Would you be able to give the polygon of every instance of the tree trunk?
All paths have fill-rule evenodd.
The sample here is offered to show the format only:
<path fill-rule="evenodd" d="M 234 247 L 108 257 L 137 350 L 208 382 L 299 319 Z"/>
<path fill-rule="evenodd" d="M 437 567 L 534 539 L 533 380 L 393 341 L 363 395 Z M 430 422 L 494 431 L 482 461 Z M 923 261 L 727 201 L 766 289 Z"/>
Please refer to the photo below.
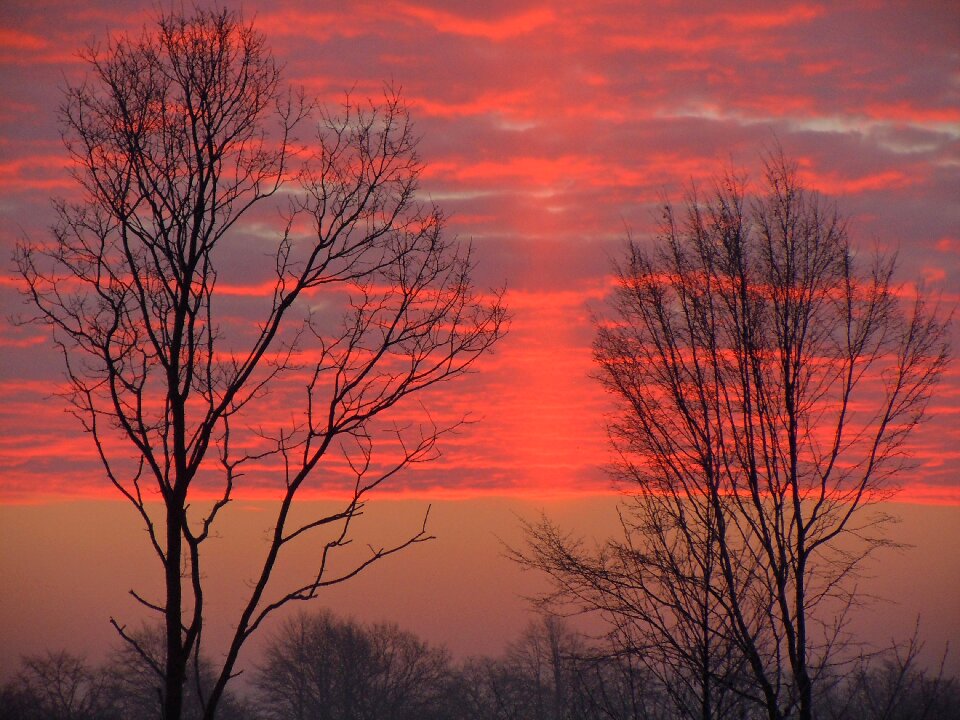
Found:
<path fill-rule="evenodd" d="M 183 693 L 186 671 L 186 659 L 183 655 L 182 634 L 181 628 L 182 610 L 181 564 L 182 548 L 180 520 L 176 511 L 168 507 L 166 528 L 167 550 L 165 566 L 166 598 L 165 613 L 166 635 L 166 653 L 163 704 L 163 720 L 180 720 L 182 715 Z"/>

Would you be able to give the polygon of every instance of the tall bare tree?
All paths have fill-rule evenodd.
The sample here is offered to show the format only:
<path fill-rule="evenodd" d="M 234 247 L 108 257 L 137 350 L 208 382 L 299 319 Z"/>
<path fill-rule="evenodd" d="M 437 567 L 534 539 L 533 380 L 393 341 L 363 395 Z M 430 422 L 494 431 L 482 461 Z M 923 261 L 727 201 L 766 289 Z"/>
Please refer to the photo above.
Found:
<path fill-rule="evenodd" d="M 470 254 L 443 237 L 444 215 L 415 198 L 422 166 L 407 110 L 389 90 L 381 104 L 346 105 L 336 114 L 320 110 L 286 87 L 262 35 L 233 11 L 196 11 L 195 15 L 166 14 L 142 34 L 113 38 L 84 52 L 89 71 L 86 81 L 67 90 L 61 113 L 65 140 L 82 196 L 76 203 L 61 201 L 52 243 L 22 245 L 17 256 L 30 298 L 64 354 L 73 410 L 92 437 L 108 478 L 141 516 L 164 578 L 164 596 L 153 599 L 131 590 L 142 605 L 164 617 L 166 657 L 154 668 L 162 679 L 163 717 L 179 719 L 190 658 L 199 659 L 204 613 L 204 548 L 241 475 L 278 488 L 280 501 L 268 544 L 213 688 L 203 701 L 207 718 L 212 718 L 244 643 L 270 613 L 288 602 L 312 598 L 324 586 L 343 581 L 378 559 L 428 538 L 425 526 L 393 546 L 376 548 L 349 568 L 331 571 L 330 554 L 350 541 L 351 521 L 360 514 L 369 491 L 410 464 L 435 457 L 437 437 L 449 428 L 427 424 L 395 427 L 393 439 L 374 453 L 374 438 L 385 431 L 378 419 L 407 396 L 464 373 L 502 334 L 504 311 L 497 293 L 484 298 L 470 284 Z M 218 270 L 266 267 L 268 278 L 259 319 L 240 323 L 218 291 Z M 347 499 L 340 511 L 304 521 L 291 519 L 294 502 L 311 475 L 347 481 Z M 295 588 L 278 589 L 269 583 L 278 558 L 289 545 L 314 542 L 316 562 Z M 305 391 L 302 410 L 286 424 L 262 408 L 265 395 L 293 379 Z M 281 219 L 272 241 L 256 237 L 271 217 Z M 310 126 L 317 133 L 301 146 L 293 134 Z M 136 648 L 137 640 L 115 621 L 119 632 Z M 251 254 L 238 262 L 245 239 Z"/>
<path fill-rule="evenodd" d="M 593 552 L 545 520 L 530 529 L 531 548 L 520 559 L 552 574 L 561 596 L 606 613 L 656 669 L 673 673 L 701 699 L 698 712 L 682 706 L 689 717 L 715 718 L 728 692 L 754 700 L 769 718 L 812 717 L 817 679 L 839 656 L 847 611 L 856 600 L 856 574 L 865 557 L 884 544 L 884 515 L 875 504 L 893 493 L 892 478 L 904 468 L 907 438 L 923 418 L 925 405 L 947 361 L 946 323 L 923 297 L 893 284 L 894 261 L 881 257 L 866 260 L 851 247 L 846 223 L 836 209 L 800 183 L 795 166 L 778 153 L 767 159 L 763 191 L 751 202 L 743 179 L 727 174 L 708 199 L 692 194 L 684 210 L 664 207 L 662 230 L 652 251 L 631 242 L 613 303 L 614 317 L 601 325 L 594 348 L 602 381 L 621 406 L 609 432 L 618 455 L 616 472 L 632 489 L 633 499 L 624 508 L 623 538 Z"/>

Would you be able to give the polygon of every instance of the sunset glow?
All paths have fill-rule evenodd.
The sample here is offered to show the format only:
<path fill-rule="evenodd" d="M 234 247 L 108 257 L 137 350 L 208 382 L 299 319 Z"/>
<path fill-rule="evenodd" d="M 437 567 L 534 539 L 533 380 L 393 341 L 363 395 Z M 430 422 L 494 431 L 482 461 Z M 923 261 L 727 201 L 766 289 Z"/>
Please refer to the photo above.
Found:
<path fill-rule="evenodd" d="M 336 103 L 348 89 L 356 97 L 379 94 L 384 81 L 400 88 L 414 111 L 426 166 L 421 193 L 448 212 L 450 233 L 473 242 L 482 283 L 505 287 L 513 318 L 511 334 L 480 372 L 440 401 L 446 411 L 479 419 L 445 444 L 443 461 L 395 483 L 395 492 L 543 493 L 604 489 L 606 399 L 590 378 L 591 316 L 602 312 L 609 270 L 627 229 L 640 238 L 653 230 L 653 207 L 665 194 L 677 199 L 691 180 L 704 184 L 731 161 L 756 173 L 757 155 L 776 141 L 799 160 L 804 181 L 839 202 L 863 248 L 900 249 L 902 280 L 921 279 L 949 305 L 958 302 L 959 253 L 954 148 L 960 136 L 951 45 L 957 23 L 932 11 L 893 4 L 869 11 L 853 3 L 830 6 L 805 3 L 732 12 L 607 4 L 491 8 L 479 15 L 466 8 L 405 3 L 352 3 L 349 10 L 304 10 L 292 2 L 256 9 L 256 21 L 294 81 Z M 9 249 L 21 234 L 42 239 L 49 216 L 47 197 L 73 194 L 54 116 L 63 75 L 76 80 L 84 68 L 70 52 L 104 31 L 136 30 L 150 14 L 146 6 L 115 13 L 104 6 L 50 6 L 66 20 L 51 28 L 27 6 L 8 5 L 0 55 L 5 65 L 0 186 L 4 199 L 3 245 Z M 6 499 L 106 493 L 88 442 L 48 395 L 56 391 L 59 364 L 42 329 L 5 325 L 0 338 L 5 356 L 3 495 Z M 906 496 L 957 502 L 956 469 L 958 381 L 955 372 L 948 378 L 915 449 L 921 468 L 904 482 Z M 217 291 L 236 300 L 237 314 L 255 311 L 244 299 L 263 294 L 269 280 L 239 274 L 223 281 Z M 3 284 L 4 307 L 17 312 L 17 281 L 8 275 Z M 925 64 L 911 63 L 915 47 L 923 48 Z"/>
<path fill-rule="evenodd" d="M 547 507 L 573 518 L 581 500 L 591 508 L 583 533 L 598 536 L 615 523 L 607 425 L 615 406 L 597 381 L 592 344 L 615 287 L 613 263 L 623 257 L 628 236 L 641 244 L 652 241 L 664 201 L 682 203 L 694 187 L 709 194 L 714 178 L 731 167 L 759 181 L 764 155 L 779 146 L 797 164 L 800 179 L 839 207 L 858 252 L 898 253 L 898 294 L 911 299 L 920 288 L 949 312 L 960 305 L 960 6 L 951 2 L 680 2 L 399 0 L 226 2 L 220 5 L 243 9 L 283 67 L 284 79 L 332 108 L 397 91 L 412 112 L 423 168 L 417 199 L 443 209 L 447 236 L 471 244 L 477 290 L 488 300 L 502 291 L 510 330 L 466 375 L 399 403 L 379 432 L 415 427 L 426 418 L 441 428 L 465 422 L 440 438 L 437 458 L 404 471 L 376 490 L 372 499 L 401 507 L 401 520 L 383 522 L 385 534 L 421 517 L 424 505 L 439 502 L 440 528 L 451 539 L 463 524 L 467 535 L 413 563 L 456 577 L 468 566 L 477 576 L 452 590 L 439 579 L 400 593 L 395 617 L 459 652 L 496 650 L 523 624 L 519 598 L 501 618 L 494 564 L 503 560 L 499 538 L 518 539 L 517 516 Z M 37 567 L 53 572 L 78 536 L 100 553 L 117 552 L 117 567 L 136 568 L 140 558 L 105 535 L 84 536 L 69 508 L 85 508 L 114 522 L 118 493 L 107 481 L 90 437 L 66 408 L 62 356 L 46 327 L 22 322 L 32 314 L 11 259 L 19 242 L 48 242 L 55 217 L 50 198 L 80 199 L 57 119 L 65 85 L 81 83 L 87 69 L 77 52 L 114 34 L 137 33 L 156 15 L 153 0 L 4 0 L 0 14 L 0 248 L 5 258 L 0 285 L 0 511 L 40 539 L 45 507 L 53 544 L 38 551 Z M 960 640 L 960 615 L 942 599 L 960 587 L 956 550 L 938 543 L 922 512 L 936 505 L 937 523 L 955 524 L 960 506 L 960 362 L 951 361 L 928 407 L 929 419 L 910 440 L 911 469 L 896 479 L 915 538 L 945 568 L 945 588 L 917 590 L 914 604 L 943 614 L 944 636 Z M 215 306 L 223 330 L 244 338 L 269 309 L 274 275 L 270 253 L 284 228 L 276 205 L 245 218 L 219 260 Z M 246 550 L 223 552 L 217 561 L 243 574 L 243 551 L 256 552 L 258 508 L 276 500 L 284 485 L 275 463 L 251 464 L 235 489 Z M 18 594 L 0 603 L 0 628 L 19 626 L 26 606 L 35 624 L 58 612 L 14 544 L 14 529 L 6 530 L 3 569 L 18 576 Z M 290 373 L 257 402 L 257 429 L 295 421 L 304 404 L 306 375 Z M 305 484 L 302 498 L 319 504 L 351 492 L 349 466 L 334 453 Z M 340 307 L 343 291 L 306 291 L 303 308 L 322 317 Z M 379 596 L 365 606 L 359 590 L 340 592 L 342 605 L 375 616 L 387 603 Z M 114 600 L 98 590 L 72 610 L 80 623 Z M 527 592 L 530 586 L 508 562 L 507 594 Z M 123 594 L 130 583 L 100 568 L 93 575 Z M 39 641 L 20 629 L 12 643 L 17 653 L 33 649 Z M 44 643 L 68 632 L 63 619 L 42 634 Z M 318 351 L 308 345 L 295 358 L 306 365 Z M 297 139 L 307 157 L 312 139 L 306 129 Z M 960 323 L 953 319 L 954 356 L 960 349 Z M 435 628 L 421 605 L 437 604 Z M 200 481 L 205 502 L 219 490 Z M 400 585 L 404 570 L 381 576 Z"/>

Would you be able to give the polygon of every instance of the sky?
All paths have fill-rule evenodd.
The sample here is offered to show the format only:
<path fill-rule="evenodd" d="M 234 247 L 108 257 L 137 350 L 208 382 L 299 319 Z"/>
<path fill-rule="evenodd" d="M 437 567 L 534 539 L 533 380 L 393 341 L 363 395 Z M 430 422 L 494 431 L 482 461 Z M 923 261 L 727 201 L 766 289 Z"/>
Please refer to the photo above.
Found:
<path fill-rule="evenodd" d="M 413 112 L 425 164 L 420 196 L 444 208 L 450 234 L 472 242 L 480 287 L 505 287 L 511 331 L 465 381 L 444 387 L 427 398 L 440 418 L 469 413 L 472 423 L 444 442 L 442 459 L 395 479 L 383 497 L 449 501 L 453 513 L 485 498 L 523 502 L 601 495 L 610 488 L 605 420 L 611 405 L 592 376 L 590 341 L 611 287 L 611 261 L 623 251 L 626 232 L 645 242 L 654 230 L 657 205 L 733 166 L 759 177 L 760 155 L 778 144 L 796 161 L 805 182 L 839 204 L 858 246 L 899 253 L 900 279 L 910 287 L 918 282 L 952 308 L 960 296 L 960 7 L 941 1 L 887 2 L 864 0 L 823 3 L 717 2 L 350 2 L 279 1 L 243 3 L 244 14 L 265 34 L 289 81 L 329 103 L 381 94 L 386 83 L 399 90 Z M 137 31 L 154 16 L 154 2 L 6 0 L 0 10 L 0 254 L 8 259 L 18 239 L 44 240 L 52 219 L 50 198 L 75 194 L 55 115 L 63 86 L 84 76 L 76 50 L 108 32 Z M 55 523 L 53 507 L 91 508 L 111 497 L 90 444 L 54 394 L 62 378 L 61 362 L 43 329 L 9 321 L 22 307 L 12 263 L 0 263 L 0 356 L 0 501 L 10 513 L 31 512 L 35 522 Z M 960 365 L 952 363 L 930 407 L 933 418 L 912 442 L 918 467 L 900 480 L 904 502 L 942 506 L 953 523 L 960 500 Z"/>

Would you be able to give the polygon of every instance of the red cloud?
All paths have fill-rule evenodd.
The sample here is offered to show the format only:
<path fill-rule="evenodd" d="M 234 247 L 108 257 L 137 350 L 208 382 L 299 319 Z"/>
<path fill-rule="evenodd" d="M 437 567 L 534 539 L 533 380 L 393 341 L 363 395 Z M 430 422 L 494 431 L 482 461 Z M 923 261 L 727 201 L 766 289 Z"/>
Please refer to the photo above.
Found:
<path fill-rule="evenodd" d="M 481 38 L 492 41 L 501 41 L 530 33 L 554 22 L 555 16 L 550 8 L 536 8 L 514 15 L 494 20 L 482 20 L 469 18 L 446 11 L 416 5 L 401 3 L 396 6 L 398 11 L 423 22 L 429 25 L 439 32 Z"/>
<path fill-rule="evenodd" d="M 803 1 L 775 8 L 718 10 L 714 3 L 605 5 L 591 2 L 498 4 L 371 1 L 315 7 L 300 0 L 247 9 L 293 80 L 327 96 L 354 87 L 354 98 L 378 95 L 385 79 L 403 88 L 423 139 L 423 199 L 434 197 L 451 216 L 451 232 L 475 239 L 475 259 L 490 285 L 507 284 L 514 330 L 477 375 L 430 398 L 439 419 L 468 411 L 484 421 L 447 440 L 441 462 L 397 481 L 397 492 L 538 494 L 568 488 L 604 489 L 603 397 L 590 374 L 591 311 L 603 307 L 610 257 L 618 256 L 627 226 L 645 243 L 656 226 L 656 207 L 664 192 L 677 199 L 692 178 L 705 190 L 724 163 L 753 163 L 758 151 L 774 140 L 799 159 L 809 184 L 837 198 L 867 245 L 900 246 L 907 281 L 923 275 L 934 290 L 945 290 L 960 273 L 954 179 L 960 110 L 954 106 L 955 44 L 942 12 L 917 10 L 908 26 L 881 4 L 855 9 Z M 0 116 L 2 249 L 9 256 L 18 237 L 44 238 L 52 220 L 46 195 L 72 193 L 53 115 L 63 71 L 77 79 L 76 49 L 107 26 L 137 30 L 154 11 L 146 0 L 120 15 L 104 0 L 81 5 L 54 2 L 41 11 L 23 2 L 14 24 L 0 32 L 5 98 Z M 100 472 L 76 425 L 48 395 L 61 373 L 56 356 L 33 329 L 1 332 L 4 358 L 7 443 L 0 449 L 10 461 L 2 483 L 9 493 L 103 491 Z M 269 269 L 242 259 L 259 256 L 262 233 L 250 227 L 219 279 L 224 332 L 243 332 L 257 306 L 270 293 Z M 938 393 L 937 417 L 916 446 L 922 465 L 907 487 L 954 488 L 959 459 L 946 453 L 960 377 L 953 373 Z M 49 463 L 36 469 L 17 459 L 17 447 L 60 447 L 59 433 L 68 438 L 69 468 Z M 279 417 L 300 390 L 279 386 L 264 407 L 264 418 Z M 15 281 L 0 276 L 3 307 L 20 305 Z M 300 140 L 311 142 L 311 129 L 303 127 Z M 269 486 L 261 477 L 247 491 Z"/>
<path fill-rule="evenodd" d="M 717 14 L 716 19 L 728 25 L 733 29 L 738 31 L 749 30 L 768 30 L 773 28 L 790 27 L 809 22 L 824 15 L 826 10 L 820 5 L 813 5 L 800 4 L 783 8 L 778 11 L 731 13 Z"/>
<path fill-rule="evenodd" d="M 20 51 L 38 51 L 47 48 L 48 44 L 47 40 L 36 35 L 20 31 L 0 28 L 0 51 L 10 49 Z"/>

